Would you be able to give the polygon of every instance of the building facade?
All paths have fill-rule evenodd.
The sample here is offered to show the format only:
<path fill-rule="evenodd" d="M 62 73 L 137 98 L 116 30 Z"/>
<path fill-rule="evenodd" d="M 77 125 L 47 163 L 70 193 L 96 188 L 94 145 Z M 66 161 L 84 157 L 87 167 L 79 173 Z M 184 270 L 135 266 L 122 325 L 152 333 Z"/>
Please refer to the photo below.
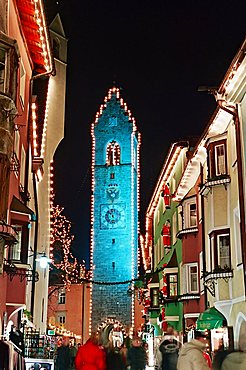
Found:
<path fill-rule="evenodd" d="M 216 109 L 199 141 L 193 156 L 185 169 L 174 198 L 184 204 L 192 191 L 196 190 L 198 183 L 200 189 L 196 193 L 199 200 L 198 204 L 203 236 L 200 263 L 203 267 L 201 277 L 200 285 L 204 287 L 205 311 L 200 314 L 196 323 L 197 328 L 203 330 L 211 330 L 211 351 L 218 349 L 220 341 L 224 342 L 225 347 L 240 347 L 245 340 L 245 262 L 244 258 L 245 244 L 245 222 L 244 161 L 244 143 L 243 139 L 244 125 L 244 107 L 245 84 L 244 79 L 245 63 L 242 52 L 245 48 L 245 42 L 231 64 L 220 87 L 213 92 L 218 104 Z M 232 99 L 229 103 L 228 96 Z"/>
<path fill-rule="evenodd" d="M 28 316 L 34 323 L 36 328 L 42 333 L 46 333 L 46 327 L 49 268 L 41 269 L 39 263 L 41 257 L 50 255 L 49 245 L 50 190 L 52 186 L 52 180 L 50 176 L 50 169 L 53 156 L 58 144 L 63 137 L 65 96 L 66 58 L 66 41 L 64 35 L 60 35 L 62 56 L 54 61 L 52 54 L 54 39 L 52 44 L 42 1 L 0 1 L 0 27 L 1 31 L 0 40 L 1 67 L 0 74 L 1 79 L 0 90 L 0 115 L 1 119 L 0 128 L 1 143 L 0 148 L 0 185 L 1 191 L 0 214 L 0 331 L 4 337 L 12 324 L 16 329 L 23 328 L 24 309 L 28 312 Z"/>
<path fill-rule="evenodd" d="M 85 282 L 78 284 L 71 284 L 68 289 L 64 286 L 59 287 L 55 286 L 49 286 L 49 293 L 48 316 L 48 328 L 55 331 L 56 336 L 67 336 L 76 340 L 76 343 L 85 343 L 89 336 L 89 313 L 90 291 L 90 284 Z"/>
<path fill-rule="evenodd" d="M 193 140 L 174 143 L 171 147 L 165 160 L 159 177 L 146 213 L 146 240 L 145 238 L 146 249 L 150 249 L 151 262 L 153 277 L 149 278 L 148 287 L 148 292 L 149 296 L 146 301 L 147 305 L 146 313 L 149 319 L 150 324 L 154 326 L 156 335 L 160 335 L 165 332 L 168 326 L 172 326 L 177 332 L 182 332 L 183 328 L 183 302 L 179 298 L 181 293 L 180 282 L 180 272 L 182 260 L 182 244 L 181 239 L 177 237 L 178 232 L 182 229 L 181 223 L 182 223 L 179 203 L 173 200 L 172 194 L 174 194 L 179 181 L 189 157 L 191 151 L 194 146 Z"/>

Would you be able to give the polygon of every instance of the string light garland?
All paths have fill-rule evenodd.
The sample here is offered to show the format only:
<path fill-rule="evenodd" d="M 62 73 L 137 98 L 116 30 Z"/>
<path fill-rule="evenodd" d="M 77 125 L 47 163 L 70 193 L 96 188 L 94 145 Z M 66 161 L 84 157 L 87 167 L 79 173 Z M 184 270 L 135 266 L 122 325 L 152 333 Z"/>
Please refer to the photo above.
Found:
<path fill-rule="evenodd" d="M 101 285 L 118 285 L 131 284 L 135 282 L 141 282 L 148 283 L 155 274 L 160 272 L 164 270 L 166 268 L 164 267 L 159 267 L 161 268 L 157 269 L 153 272 L 147 273 L 144 275 L 137 278 L 127 280 L 123 281 L 109 282 L 102 281 L 98 281 L 94 280 L 89 277 L 75 277 L 72 273 L 68 273 L 72 280 L 76 280 L 77 283 L 87 283 Z M 87 272 L 87 276 L 91 276 L 90 272 Z"/>

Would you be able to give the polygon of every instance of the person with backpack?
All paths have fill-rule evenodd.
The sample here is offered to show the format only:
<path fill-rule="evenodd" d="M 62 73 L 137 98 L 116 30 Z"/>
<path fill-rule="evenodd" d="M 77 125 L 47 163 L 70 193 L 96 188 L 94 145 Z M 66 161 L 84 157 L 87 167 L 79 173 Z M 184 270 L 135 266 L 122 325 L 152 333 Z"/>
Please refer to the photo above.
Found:
<path fill-rule="evenodd" d="M 161 354 L 161 369 L 164 370 L 175 370 L 177 369 L 177 365 L 179 348 L 178 342 L 175 338 L 174 335 L 173 337 L 164 339 L 162 343 L 161 344 L 160 343 L 159 350 Z"/>
<path fill-rule="evenodd" d="M 172 326 L 168 326 L 165 334 L 160 345 L 156 347 L 155 356 L 155 369 L 158 370 L 176 370 L 178 356 L 179 348 L 179 341 L 178 341 L 176 336 L 175 335 L 174 329 Z"/>

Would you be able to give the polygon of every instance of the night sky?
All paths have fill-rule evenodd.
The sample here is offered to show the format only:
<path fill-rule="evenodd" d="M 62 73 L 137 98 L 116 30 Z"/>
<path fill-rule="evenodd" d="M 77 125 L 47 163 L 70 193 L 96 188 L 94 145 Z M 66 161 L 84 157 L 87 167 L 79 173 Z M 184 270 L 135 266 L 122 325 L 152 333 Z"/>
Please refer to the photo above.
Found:
<path fill-rule="evenodd" d="M 198 86 L 205 85 L 215 87 L 219 85 L 232 60 L 245 38 L 245 0 L 236 1 L 204 0 L 189 1 L 143 0 L 63 0 L 59 1 L 45 0 L 49 21 L 59 12 L 68 41 L 67 87 L 66 105 L 65 138 L 61 143 L 55 155 L 55 179 L 56 203 L 64 207 L 64 213 L 72 223 L 72 228 L 75 238 L 73 249 L 75 256 L 85 259 L 89 266 L 90 181 L 91 140 L 90 126 L 113 81 L 122 89 L 121 94 L 136 120 L 138 128 L 142 135 L 141 156 L 141 231 L 144 232 L 144 216 L 164 160 L 171 143 L 192 136 L 200 136 L 216 106 L 214 96 L 196 91 Z"/>

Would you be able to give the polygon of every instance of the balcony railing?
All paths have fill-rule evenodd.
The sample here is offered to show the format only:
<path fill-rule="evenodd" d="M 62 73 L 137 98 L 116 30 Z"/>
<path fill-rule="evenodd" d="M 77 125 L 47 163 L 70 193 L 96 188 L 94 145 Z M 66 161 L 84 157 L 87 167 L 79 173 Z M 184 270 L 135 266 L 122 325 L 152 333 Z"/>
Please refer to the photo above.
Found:
<path fill-rule="evenodd" d="M 13 280 L 14 276 L 19 276 L 21 282 L 25 279 L 27 279 L 27 281 L 32 281 L 33 277 L 34 274 L 36 283 L 39 279 L 39 275 L 37 271 L 32 270 L 30 265 L 28 264 L 22 264 L 15 261 L 5 261 L 3 267 L 4 272 L 9 276 L 11 282 Z"/>

